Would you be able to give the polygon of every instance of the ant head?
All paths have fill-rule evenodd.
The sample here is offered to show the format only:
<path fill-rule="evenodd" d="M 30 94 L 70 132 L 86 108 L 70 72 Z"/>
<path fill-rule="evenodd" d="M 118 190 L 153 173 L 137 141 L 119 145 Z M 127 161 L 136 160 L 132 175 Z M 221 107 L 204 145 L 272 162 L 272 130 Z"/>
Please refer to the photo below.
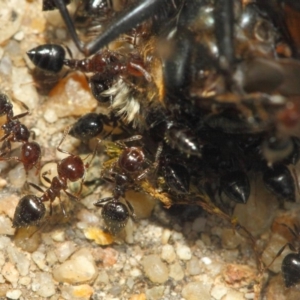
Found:
<path fill-rule="evenodd" d="M 119 158 L 118 163 L 120 168 L 126 172 L 131 173 L 135 173 L 141 170 L 143 164 L 145 160 L 145 156 L 141 148 L 135 147 L 129 147 L 125 149 L 124 149 Z"/>
<path fill-rule="evenodd" d="M 78 156 L 75 155 L 71 155 L 63 159 L 58 163 L 57 168 L 58 174 L 60 178 L 68 179 L 72 182 L 74 182 L 78 180 L 83 178 L 85 173 L 85 166 L 83 160 Z"/>

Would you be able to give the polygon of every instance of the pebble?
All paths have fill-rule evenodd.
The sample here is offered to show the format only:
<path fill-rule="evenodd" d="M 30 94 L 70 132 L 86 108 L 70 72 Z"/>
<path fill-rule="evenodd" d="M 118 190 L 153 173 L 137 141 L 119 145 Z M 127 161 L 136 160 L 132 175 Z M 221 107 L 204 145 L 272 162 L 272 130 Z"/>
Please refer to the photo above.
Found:
<path fill-rule="evenodd" d="M 226 286 L 217 285 L 213 287 L 211 291 L 211 295 L 216 299 L 218 300 L 222 299 L 223 296 L 226 295 L 226 294 L 228 290 L 226 287 Z"/>
<path fill-rule="evenodd" d="M 45 104 L 45 110 L 50 109 L 54 111 L 58 118 L 61 118 L 71 116 L 81 116 L 90 112 L 97 107 L 97 103 L 91 94 L 89 88 L 85 75 L 81 73 L 77 72 L 72 72 L 67 76 L 59 81 L 59 82 L 50 92 L 48 100 Z"/>
<path fill-rule="evenodd" d="M 23 276 L 25 277 L 21 277 L 18 282 L 19 282 L 19 284 L 26 286 L 28 286 L 30 284 L 31 280 L 31 278 L 27 276 Z"/>
<path fill-rule="evenodd" d="M 200 274 L 201 271 L 199 262 L 198 258 L 197 258 L 193 256 L 191 259 L 191 260 L 188 261 L 186 265 L 186 269 L 189 274 L 193 276 Z"/>
<path fill-rule="evenodd" d="M 0 234 L 7 235 L 13 235 L 15 232 L 15 228 L 12 228 L 12 221 L 8 217 L 1 215 L 0 216 Z"/>
<path fill-rule="evenodd" d="M 12 70 L 12 79 L 13 87 L 12 85 L 13 96 L 18 100 L 24 103 L 29 109 L 30 110 L 34 110 L 38 105 L 39 101 L 39 97 L 36 89 L 32 83 L 32 77 L 29 73 L 29 72 L 28 68 L 24 67 L 20 68 L 13 67 Z"/>
<path fill-rule="evenodd" d="M 222 300 L 245 300 L 244 295 L 243 293 L 233 290 L 228 290 L 227 294 L 226 294 Z"/>
<path fill-rule="evenodd" d="M 162 262 L 159 256 L 153 254 L 153 255 L 144 256 L 142 259 L 141 263 L 144 268 L 145 275 L 154 283 L 163 283 L 167 281 L 168 279 L 168 272 L 169 274 L 168 268 L 166 264 Z"/>
<path fill-rule="evenodd" d="M 16 289 L 17 290 L 11 290 L 7 291 L 6 296 L 7 298 L 12 299 L 19 299 L 21 297 L 22 293 L 20 290 Z"/>
<path fill-rule="evenodd" d="M 147 289 L 146 292 L 146 299 L 153 300 L 158 300 L 162 299 L 162 298 L 164 294 L 165 287 L 163 286 L 157 286 L 150 289 Z"/>
<path fill-rule="evenodd" d="M 61 230 L 58 230 L 54 231 L 51 235 L 51 237 L 54 241 L 59 242 L 64 242 L 65 240 L 65 231 Z"/>
<path fill-rule="evenodd" d="M 62 296 L 63 296 L 65 300 L 89 300 L 93 294 L 94 293 L 94 289 L 89 285 L 85 284 L 81 285 L 75 286 L 64 286 L 62 289 Z"/>
<path fill-rule="evenodd" d="M 21 276 L 25 276 L 28 274 L 30 265 L 30 262 L 27 255 L 24 253 L 15 248 L 16 247 L 9 246 L 7 250 L 10 261 L 16 265 L 17 269 Z"/>
<path fill-rule="evenodd" d="M 63 263 L 59 266 L 54 267 L 53 272 L 53 276 L 56 281 L 63 282 L 71 283 L 71 284 L 84 282 L 91 281 L 96 278 L 98 271 L 93 258 L 91 254 L 88 250 L 83 248 L 73 254 L 71 258 Z"/>
<path fill-rule="evenodd" d="M 176 255 L 174 247 L 172 245 L 166 244 L 168 245 L 164 245 L 162 248 L 161 258 L 168 263 L 172 263 L 176 259 Z"/>
<path fill-rule="evenodd" d="M 257 236 L 265 231 L 269 228 L 276 213 L 276 209 L 278 208 L 278 202 L 275 196 L 266 189 L 260 177 L 255 179 L 255 184 L 252 180 L 250 190 L 252 191 L 246 204 L 237 204 L 234 210 L 233 215 L 236 217 L 240 224 L 250 231 L 252 235 Z"/>
<path fill-rule="evenodd" d="M 47 256 L 43 253 L 38 251 L 32 253 L 32 259 L 36 264 L 39 268 L 40 269 L 44 271 L 48 271 L 49 269 L 49 268 L 46 264 L 45 257 Z"/>
<path fill-rule="evenodd" d="M 171 230 L 167 229 L 164 229 L 162 233 L 161 240 L 161 242 L 163 245 L 167 244 L 170 238 L 171 234 Z"/>
<path fill-rule="evenodd" d="M 222 232 L 222 246 L 227 249 L 234 249 L 238 247 L 241 243 L 242 242 L 242 238 L 238 233 L 237 231 L 231 228 L 225 228 Z"/>
<path fill-rule="evenodd" d="M 47 182 L 43 177 L 43 174 L 46 173 L 47 173 L 47 177 L 52 181 L 53 177 L 57 176 L 58 175 L 57 170 L 57 163 L 53 162 L 49 162 L 51 163 L 47 163 L 44 165 L 43 166 L 40 171 L 40 180 L 43 185 L 47 188 L 49 188 L 51 184 L 52 183 Z"/>
<path fill-rule="evenodd" d="M 177 244 L 176 247 L 176 253 L 179 259 L 184 260 L 190 260 L 192 256 L 191 250 L 188 246 L 179 244 Z"/>
<path fill-rule="evenodd" d="M 0 9 L 1 13 L 0 24 L 0 44 L 1 44 L 7 40 L 15 34 L 19 29 L 21 25 L 21 23 L 25 10 L 25 2 L 20 1 L 16 0 L 12 0 L 8 1 L 0 1 Z"/>
<path fill-rule="evenodd" d="M 4 277 L 5 279 L 11 283 L 17 283 L 17 282 L 19 278 L 19 273 L 15 267 L 11 262 L 6 262 L 8 263 L 5 263 L 2 269 L 1 273 Z"/>
<path fill-rule="evenodd" d="M 50 109 L 45 110 L 43 116 L 46 121 L 51 124 L 52 123 L 56 122 L 58 119 L 58 117 L 55 111 L 55 110 L 48 108 Z"/>
<path fill-rule="evenodd" d="M 26 173 L 23 164 L 19 163 L 19 164 L 8 172 L 8 178 L 10 182 L 11 185 L 15 187 L 13 188 L 20 189 L 25 184 L 26 180 Z"/>
<path fill-rule="evenodd" d="M 185 299 L 186 300 L 198 300 L 200 299 L 199 297 L 201 294 L 201 299 L 206 299 L 211 299 L 210 294 L 210 286 L 204 284 L 200 282 L 192 282 L 188 283 L 184 286 L 182 291 L 182 295 Z"/>
<path fill-rule="evenodd" d="M 70 255 L 76 251 L 76 245 L 75 243 L 70 241 L 66 241 L 66 242 L 61 243 L 56 246 L 55 253 L 58 260 L 58 261 L 62 263 L 63 262 L 70 257 Z"/>
<path fill-rule="evenodd" d="M 39 246 L 41 242 L 41 236 L 40 232 L 37 232 L 37 228 L 35 227 L 32 227 L 28 228 L 19 228 L 14 237 L 14 242 L 15 246 L 19 247 L 23 250 L 31 253 L 35 251 Z"/>
<path fill-rule="evenodd" d="M 170 264 L 170 269 L 169 276 L 175 280 L 178 281 L 182 280 L 184 278 L 184 274 L 183 270 L 181 266 L 177 261 L 176 263 L 175 263 L 171 265 Z"/>
<path fill-rule="evenodd" d="M 35 277 L 32 282 L 31 289 L 38 295 L 42 297 L 50 297 L 55 294 L 56 290 L 55 291 L 55 287 L 51 274 L 44 272 L 37 272 L 39 273 L 35 273 Z"/>

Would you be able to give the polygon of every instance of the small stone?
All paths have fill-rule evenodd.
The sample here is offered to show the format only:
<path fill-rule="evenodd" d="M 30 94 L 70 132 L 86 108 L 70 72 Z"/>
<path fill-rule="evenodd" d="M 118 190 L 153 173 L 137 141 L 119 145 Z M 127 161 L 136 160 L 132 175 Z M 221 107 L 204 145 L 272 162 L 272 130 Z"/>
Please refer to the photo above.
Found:
<path fill-rule="evenodd" d="M 159 300 L 163 298 L 165 287 L 163 286 L 157 286 L 150 289 L 147 289 L 146 292 L 146 298 L 148 299 L 155 300 Z"/>
<path fill-rule="evenodd" d="M 75 253 L 73 255 L 71 258 L 53 269 L 53 276 L 56 281 L 63 282 L 72 283 L 70 284 L 85 282 L 94 280 L 96 278 L 98 271 L 93 258 L 89 250 L 83 248 Z"/>
<path fill-rule="evenodd" d="M 166 246 L 165 244 L 162 248 L 161 258 L 167 262 L 168 263 L 172 263 L 176 258 L 176 254 L 173 246 L 168 244 Z"/>
<path fill-rule="evenodd" d="M 56 290 L 55 291 L 55 287 L 51 274 L 44 272 L 39 272 L 35 273 L 35 278 L 33 279 L 32 286 L 31 286 L 33 291 L 37 294 L 42 297 L 49 297 L 55 294 Z"/>
<path fill-rule="evenodd" d="M 40 173 L 40 178 L 41 182 L 45 187 L 49 188 L 51 184 L 43 178 L 43 174 L 46 173 L 47 173 L 47 178 L 49 178 L 51 180 L 56 176 L 58 175 L 57 170 L 57 163 L 52 162 L 45 164 L 41 169 L 39 173 Z"/>
<path fill-rule="evenodd" d="M 2 283 L 4 284 L 0 284 L 0 297 L 4 297 L 3 298 L 5 297 L 7 292 L 11 289 L 11 285 L 7 283 Z"/>
<path fill-rule="evenodd" d="M 4 276 L 6 280 L 12 283 L 16 283 L 17 282 L 19 278 L 19 274 L 15 267 L 12 263 L 8 262 L 3 266 L 1 274 L 2 273 L 3 277 Z"/>
<path fill-rule="evenodd" d="M 226 294 L 222 300 L 245 300 L 244 295 L 243 293 L 233 290 L 228 290 L 227 294 Z"/>
<path fill-rule="evenodd" d="M 67 300 L 81 300 L 90 299 L 94 292 L 94 290 L 90 285 L 84 284 L 83 285 L 73 286 L 64 286 L 62 289 L 62 296 Z"/>
<path fill-rule="evenodd" d="M 257 236 L 265 231 L 269 228 L 273 220 L 277 210 L 278 202 L 273 194 L 267 190 L 260 176 L 257 176 L 256 179 L 251 181 L 251 192 L 248 200 L 246 204 L 236 204 L 233 215 L 239 220 L 240 225 L 244 226 L 252 235 Z"/>
<path fill-rule="evenodd" d="M 223 248 L 230 249 L 234 249 L 238 247 L 241 243 L 242 242 L 242 238 L 238 233 L 237 231 L 232 229 L 233 228 L 224 228 L 222 232 L 222 244 Z"/>
<path fill-rule="evenodd" d="M 26 180 L 26 173 L 23 164 L 17 164 L 13 169 L 8 172 L 8 177 L 11 185 L 18 189 L 22 187 L 25 184 Z"/>
<path fill-rule="evenodd" d="M 57 121 L 58 119 L 58 117 L 55 111 L 55 110 L 48 108 L 50 109 L 46 109 L 43 115 L 44 119 L 49 123 L 53 123 Z"/>
<path fill-rule="evenodd" d="M 10 299 L 19 299 L 21 297 L 22 293 L 20 290 L 11 290 L 6 293 L 6 297 Z"/>
<path fill-rule="evenodd" d="M 163 283 L 168 280 L 168 268 L 166 264 L 162 262 L 159 256 L 155 255 L 149 255 L 142 258 L 141 264 L 143 265 L 145 274 L 152 282 L 157 283 Z"/>
<path fill-rule="evenodd" d="M 226 296 L 227 290 L 226 286 L 217 285 L 213 287 L 211 291 L 211 295 L 216 299 L 218 300 L 222 299 L 222 298 L 225 294 Z"/>
<path fill-rule="evenodd" d="M 18 283 L 22 285 L 27 286 L 30 284 L 31 280 L 31 278 L 26 276 L 25 277 L 21 277 L 18 282 Z"/>
<path fill-rule="evenodd" d="M 163 245 L 167 244 L 170 238 L 171 234 L 171 230 L 167 229 L 164 229 L 162 233 L 161 240 L 161 241 Z"/>
<path fill-rule="evenodd" d="M 197 258 L 193 256 L 187 263 L 186 269 L 189 274 L 193 276 L 198 275 L 199 275 L 201 271 L 199 262 L 198 258 Z"/>
<path fill-rule="evenodd" d="M 15 228 L 12 228 L 12 221 L 8 217 L 1 215 L 0 216 L 0 234 L 3 235 L 13 235 L 15 231 Z"/>
<path fill-rule="evenodd" d="M 40 269 L 44 271 L 48 271 L 49 267 L 46 264 L 45 258 L 45 254 L 41 252 L 37 251 L 32 253 L 32 259 Z"/>
<path fill-rule="evenodd" d="M 75 243 L 70 241 L 66 241 L 56 246 L 55 251 L 56 256 L 59 262 L 63 262 L 70 257 L 71 254 L 75 252 L 76 248 L 76 244 Z"/>
<path fill-rule="evenodd" d="M 174 280 L 179 281 L 183 279 L 184 277 L 184 273 L 182 268 L 180 264 L 176 262 L 177 263 L 175 263 L 171 265 L 170 264 L 170 269 L 169 276 L 173 278 Z"/>
<path fill-rule="evenodd" d="M 49 266 L 53 266 L 56 262 L 57 263 L 58 260 L 56 254 L 55 255 L 54 251 L 51 250 L 47 252 L 46 259 L 47 263 Z"/>
<path fill-rule="evenodd" d="M 211 299 L 210 294 L 210 286 L 204 284 L 200 282 L 191 282 L 187 284 L 186 284 L 183 289 L 182 292 L 182 296 L 187 300 L 192 300 L 207 299 Z M 201 298 L 200 296 L 201 294 Z"/>
<path fill-rule="evenodd" d="M 106 271 L 102 270 L 103 271 L 100 271 L 98 276 L 95 282 L 96 282 L 96 285 L 102 284 L 106 284 L 105 285 L 109 283 L 109 277 Z"/>
<path fill-rule="evenodd" d="M 17 32 L 14 36 L 14 38 L 16 41 L 20 41 L 23 40 L 25 35 L 23 31 L 21 31 Z"/>
<path fill-rule="evenodd" d="M 29 109 L 30 110 L 34 110 L 38 105 L 39 101 L 39 97 L 36 89 L 32 83 L 32 77 L 29 73 L 29 71 L 27 67 L 18 68 L 14 67 L 12 69 L 12 82 L 13 84 L 12 89 L 14 98 L 24 103 Z"/>
<path fill-rule="evenodd" d="M 136 294 L 131 296 L 129 300 L 147 300 L 146 296 L 143 292 L 142 294 Z"/>
<path fill-rule="evenodd" d="M 29 270 L 30 262 L 28 258 L 25 254 L 14 247 L 10 246 L 9 246 L 7 250 L 10 261 L 14 263 L 16 265 L 17 269 L 21 276 L 25 276 L 28 274 Z"/>
<path fill-rule="evenodd" d="M 190 260 L 192 256 L 191 250 L 188 246 L 184 245 L 182 245 L 178 244 L 176 248 L 176 253 L 179 259 L 184 260 Z"/>
<path fill-rule="evenodd" d="M 54 231 L 51 235 L 51 237 L 54 241 L 59 242 L 64 242 L 65 240 L 65 232 L 62 230 L 58 230 Z"/>
<path fill-rule="evenodd" d="M 235 285 L 242 286 L 246 286 L 244 285 L 249 284 L 255 279 L 256 275 L 256 270 L 246 265 L 233 264 L 229 264 L 224 268 L 223 273 L 224 279 L 227 284 L 237 286 Z"/>
<path fill-rule="evenodd" d="M 48 99 L 45 105 L 45 110 L 50 109 L 54 111 L 58 118 L 66 117 L 71 116 L 81 116 L 92 111 L 92 110 L 96 108 L 97 104 L 90 91 L 86 77 L 82 74 L 78 72 L 72 72 L 67 76 L 59 81 L 59 82 L 51 91 Z"/>

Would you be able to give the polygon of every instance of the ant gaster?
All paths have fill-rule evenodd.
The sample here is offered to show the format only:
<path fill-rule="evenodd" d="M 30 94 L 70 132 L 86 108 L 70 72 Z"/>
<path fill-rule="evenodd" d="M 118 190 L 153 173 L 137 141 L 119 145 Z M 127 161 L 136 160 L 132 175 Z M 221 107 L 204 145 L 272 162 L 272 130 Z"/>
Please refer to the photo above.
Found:
<path fill-rule="evenodd" d="M 19 121 L 19 119 L 29 114 L 28 109 L 22 102 L 22 104 L 27 110 L 27 111 L 18 115 L 14 116 L 13 107 L 7 95 L 0 93 L 0 116 L 6 116 L 6 122 L 1 126 L 5 134 L 0 139 L 3 143 L 1 147 L 0 160 L 15 160 L 23 163 L 26 173 L 34 167 L 36 166 L 38 171 L 41 154 L 41 149 L 38 143 L 34 142 L 29 142 L 30 132 L 26 126 Z M 5 155 L 11 152 L 11 143 L 18 142 L 22 143 L 21 152 L 21 157 L 5 157 Z"/>
<path fill-rule="evenodd" d="M 151 169 L 157 167 L 157 157 L 159 156 L 161 149 L 159 148 L 156 155 L 156 160 L 152 167 L 144 168 L 144 164 L 148 162 L 143 151 L 140 147 L 127 147 L 125 143 L 141 139 L 141 136 L 137 135 L 121 141 L 117 142 L 117 145 L 123 149 L 117 160 L 113 163 L 108 172 L 107 176 L 104 174 L 103 178 L 109 182 L 114 182 L 113 196 L 101 199 L 93 204 L 98 207 L 102 207 L 101 215 L 109 231 L 114 235 L 116 235 L 125 227 L 130 216 L 135 218 L 133 208 L 129 202 L 125 198 L 125 191 L 136 186 L 134 185 L 143 179 L 144 179 Z M 126 205 L 120 201 L 120 197 L 125 199 Z"/>
<path fill-rule="evenodd" d="M 52 204 L 57 197 L 59 199 L 64 215 L 65 212 L 62 206 L 60 196 L 61 191 L 63 191 L 72 199 L 78 200 L 78 196 L 74 195 L 67 191 L 68 187 L 67 184 L 68 180 L 72 182 L 82 180 L 80 191 L 76 194 L 80 194 L 86 169 L 89 167 L 89 163 L 84 164 L 83 160 L 78 156 L 70 153 L 60 148 L 69 131 L 69 127 L 65 131 L 62 139 L 57 147 L 57 151 L 64 153 L 69 155 L 57 164 L 57 171 L 58 175 L 51 180 L 43 173 L 43 177 L 51 186 L 45 191 L 38 186 L 32 183 L 28 183 L 34 188 L 43 193 L 42 196 L 38 197 L 34 195 L 27 195 L 21 198 L 16 208 L 13 220 L 13 227 L 24 227 L 37 224 L 44 217 L 46 210 L 43 202 L 50 201 L 50 215 L 52 215 Z M 96 152 L 97 147 L 96 147 L 93 154 L 92 160 Z"/>

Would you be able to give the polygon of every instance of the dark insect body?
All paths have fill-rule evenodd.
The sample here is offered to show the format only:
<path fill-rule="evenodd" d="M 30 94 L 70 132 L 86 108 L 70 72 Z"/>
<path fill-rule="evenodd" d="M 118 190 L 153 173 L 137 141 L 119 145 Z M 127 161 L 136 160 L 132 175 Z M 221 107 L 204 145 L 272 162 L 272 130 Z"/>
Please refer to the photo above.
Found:
<path fill-rule="evenodd" d="M 61 191 L 63 191 L 72 199 L 78 200 L 78 196 L 72 194 L 67 190 L 68 188 L 67 182 L 69 181 L 73 182 L 84 179 L 85 171 L 89 164 L 84 164 L 83 160 L 78 156 L 67 152 L 61 149 L 60 147 L 67 135 L 69 130 L 66 130 L 62 139 L 57 147 L 57 151 L 70 155 L 60 161 L 57 165 L 57 171 L 58 175 L 51 180 L 43 173 L 43 177 L 51 186 L 45 191 L 38 186 L 32 183 L 28 183 L 42 193 L 42 196 L 38 197 L 34 195 L 27 195 L 21 198 L 16 209 L 13 220 L 13 227 L 19 228 L 20 227 L 25 227 L 38 224 L 44 216 L 46 212 L 44 202 L 50 201 L 50 217 L 52 214 L 52 204 L 57 197 L 59 199 L 64 215 L 65 212 L 61 202 L 60 195 Z M 81 187 L 78 195 L 80 194 L 82 186 L 82 182 Z"/>
<path fill-rule="evenodd" d="M 141 139 L 141 136 L 133 136 L 124 140 L 118 141 L 116 146 L 122 149 L 114 161 L 104 172 L 102 176 L 103 179 L 114 184 L 113 192 L 113 196 L 101 199 L 93 204 L 98 207 L 102 207 L 101 215 L 108 229 L 112 234 L 116 235 L 125 227 L 130 216 L 134 218 L 134 211 L 129 201 L 125 197 L 125 192 L 136 187 L 141 180 L 145 179 L 151 169 L 156 167 L 157 162 L 154 163 L 154 166 L 146 167 L 147 161 L 142 148 L 138 147 L 129 147 L 124 144 Z M 125 201 L 126 205 L 120 201 L 122 197 Z"/>
<path fill-rule="evenodd" d="M 0 160 L 15 160 L 21 162 L 24 166 L 26 173 L 34 167 L 36 167 L 39 171 L 39 166 L 41 155 L 41 149 L 38 143 L 29 141 L 30 136 L 30 132 L 28 128 L 18 120 L 24 117 L 29 113 L 27 109 L 27 111 L 18 115 L 14 116 L 13 107 L 7 95 L 0 93 L 0 116 L 6 116 L 6 122 L 1 126 L 4 133 L 0 140 L 3 142 L 0 149 Z M 16 143 L 14 142 L 22 143 L 20 154 L 21 157 L 5 156 L 11 152 L 11 143 Z"/>

